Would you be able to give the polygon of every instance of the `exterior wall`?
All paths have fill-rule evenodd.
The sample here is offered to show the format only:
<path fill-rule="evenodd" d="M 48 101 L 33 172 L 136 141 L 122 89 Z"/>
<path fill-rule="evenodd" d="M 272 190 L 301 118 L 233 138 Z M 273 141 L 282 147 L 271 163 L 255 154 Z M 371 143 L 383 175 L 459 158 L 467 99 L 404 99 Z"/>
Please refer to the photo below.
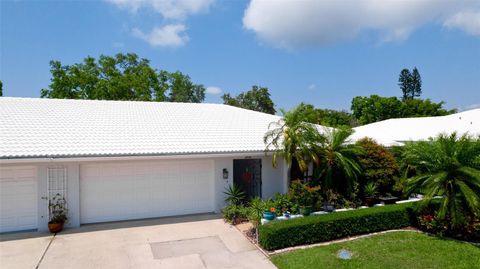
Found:
<path fill-rule="evenodd" d="M 248 156 L 248 158 L 257 159 L 262 159 L 262 198 L 266 199 L 273 197 L 275 193 L 286 193 L 288 190 L 288 168 L 282 158 L 278 162 L 275 169 L 272 165 L 272 160 L 271 156 L 266 156 L 263 154 L 260 156 Z M 225 198 L 224 192 L 227 187 L 233 184 L 233 160 L 238 159 L 243 159 L 246 157 L 240 157 L 238 158 L 233 157 L 229 158 L 215 158 L 215 198 L 216 212 L 219 212 L 226 204 L 224 200 Z M 223 179 L 223 168 L 225 168 L 229 171 L 228 179 Z"/>
<path fill-rule="evenodd" d="M 80 227 L 80 165 L 84 163 L 88 163 L 88 161 L 82 162 L 75 161 L 67 162 L 50 161 L 52 162 L 41 162 L 37 163 L 31 162 L 24 162 L 16 164 L 8 164 L 4 163 L 0 164 L 1 167 L 22 166 L 34 166 L 37 168 L 38 212 L 38 231 L 47 231 L 48 215 L 47 170 L 50 167 L 67 167 L 67 200 L 69 212 L 69 220 L 65 227 Z M 284 166 L 284 161 L 280 160 L 276 168 L 272 168 L 271 157 L 263 154 L 255 156 L 223 157 L 219 158 L 208 157 L 214 161 L 214 198 L 215 212 L 219 212 L 225 205 L 224 199 L 225 199 L 224 191 L 228 186 L 233 184 L 233 159 L 255 158 L 262 159 L 262 198 L 271 198 L 276 192 L 285 193 L 288 189 L 288 167 Z M 228 171 L 228 179 L 223 179 L 223 170 L 225 167 Z"/>

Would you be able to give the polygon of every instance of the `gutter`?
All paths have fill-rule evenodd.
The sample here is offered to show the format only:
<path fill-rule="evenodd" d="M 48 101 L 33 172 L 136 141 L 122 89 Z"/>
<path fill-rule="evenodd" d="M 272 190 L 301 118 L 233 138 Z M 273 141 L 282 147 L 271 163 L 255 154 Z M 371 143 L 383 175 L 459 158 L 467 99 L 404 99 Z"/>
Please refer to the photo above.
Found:
<path fill-rule="evenodd" d="M 80 156 L 82 155 L 68 156 L 52 156 L 54 157 L 44 156 L 40 157 L 0 158 L 0 164 L 30 163 L 34 162 L 37 163 L 47 163 L 70 162 L 81 162 L 104 161 L 116 161 L 139 160 L 175 159 L 184 159 L 207 158 L 226 158 L 230 157 L 245 158 L 268 156 L 273 151 L 246 151 L 244 152 L 222 152 L 200 153 L 170 154 L 140 154 L 124 155 L 120 154 L 106 155 L 88 155 Z"/>

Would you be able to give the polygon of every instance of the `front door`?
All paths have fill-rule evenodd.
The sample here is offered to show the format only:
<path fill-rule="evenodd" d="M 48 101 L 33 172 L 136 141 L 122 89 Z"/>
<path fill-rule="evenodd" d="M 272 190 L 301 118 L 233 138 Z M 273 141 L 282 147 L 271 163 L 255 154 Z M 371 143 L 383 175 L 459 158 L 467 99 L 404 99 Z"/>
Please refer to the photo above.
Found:
<path fill-rule="evenodd" d="M 238 160 L 234 160 L 234 184 L 238 186 L 241 190 L 245 192 L 248 200 L 255 197 L 261 197 L 262 195 L 261 188 L 262 190 L 261 170 L 262 166 L 261 163 L 261 159 L 240 159 Z"/>

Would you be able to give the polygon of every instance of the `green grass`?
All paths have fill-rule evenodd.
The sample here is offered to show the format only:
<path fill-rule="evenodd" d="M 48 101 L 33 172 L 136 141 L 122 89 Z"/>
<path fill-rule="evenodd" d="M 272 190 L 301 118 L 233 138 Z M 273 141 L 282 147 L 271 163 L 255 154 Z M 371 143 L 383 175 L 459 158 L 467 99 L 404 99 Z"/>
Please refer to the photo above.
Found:
<path fill-rule="evenodd" d="M 377 235 L 366 238 L 307 249 L 290 252 L 273 256 L 272 261 L 279 269 L 310 268 L 352 268 L 385 269 L 392 268 L 399 269 L 403 268 L 408 269 L 420 268 L 424 269 L 429 268 L 462 268 L 469 269 L 480 268 L 480 247 L 467 243 L 443 239 L 419 233 L 407 231 L 401 231 Z M 353 254 L 351 260 L 340 260 L 336 255 L 342 249 L 347 249 Z"/>

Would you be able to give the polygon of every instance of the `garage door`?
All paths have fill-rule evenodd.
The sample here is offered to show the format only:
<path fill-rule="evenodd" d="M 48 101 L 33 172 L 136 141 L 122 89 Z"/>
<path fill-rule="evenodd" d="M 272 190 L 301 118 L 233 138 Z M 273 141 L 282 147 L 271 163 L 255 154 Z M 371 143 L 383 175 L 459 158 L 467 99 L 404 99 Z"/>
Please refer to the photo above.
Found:
<path fill-rule="evenodd" d="M 7 232 L 24 230 L 37 229 L 37 175 L 35 167 L 18 167 L 14 168 L 0 168 L 0 232 Z"/>
<path fill-rule="evenodd" d="M 192 161 L 186 160 L 184 161 L 164 161 L 120 162 L 82 165 L 80 172 L 80 203 L 81 223 L 89 223 L 122 220 L 147 218 L 209 212 L 213 212 L 214 196 L 214 177 L 213 160 L 202 160 Z"/>

